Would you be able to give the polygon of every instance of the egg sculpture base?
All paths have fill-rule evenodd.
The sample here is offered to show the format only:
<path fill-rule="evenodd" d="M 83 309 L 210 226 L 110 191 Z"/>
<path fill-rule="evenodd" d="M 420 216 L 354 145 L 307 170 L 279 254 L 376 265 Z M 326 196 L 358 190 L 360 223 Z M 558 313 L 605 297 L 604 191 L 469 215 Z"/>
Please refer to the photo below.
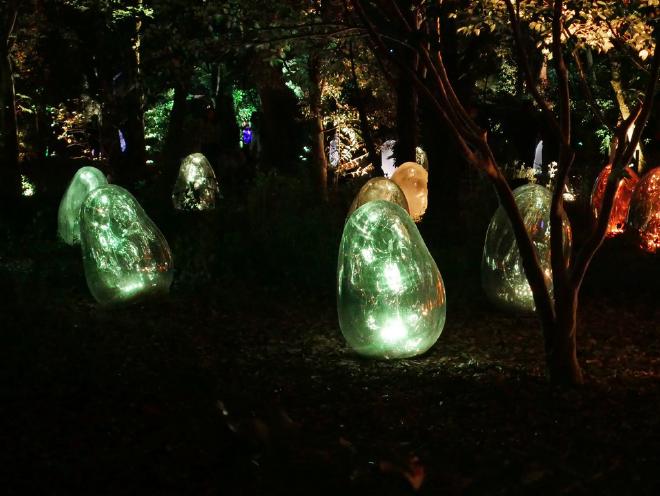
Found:
<path fill-rule="evenodd" d="M 640 248 L 649 253 L 656 253 L 660 248 L 660 166 L 644 175 L 638 183 L 634 191 L 630 204 L 630 208 L 627 222 L 629 227 L 635 234 Z"/>
<path fill-rule="evenodd" d="M 85 275 L 90 292 L 101 305 L 114 305 L 133 302 L 168 292 L 173 279 L 171 251 L 166 240 L 160 231 L 146 214 L 137 201 L 127 190 L 115 185 L 108 185 L 96 189 L 89 194 L 81 209 L 81 240 Z"/>
<path fill-rule="evenodd" d="M 72 246 L 80 243 L 80 210 L 84 200 L 91 191 L 99 187 L 107 184 L 107 180 L 105 176 L 99 169 L 89 166 L 81 168 L 77 171 L 69 184 L 65 193 L 60 203 L 58 213 L 58 237 L 67 244 Z"/>
<path fill-rule="evenodd" d="M 343 334 L 350 347 L 361 355 L 384 359 L 411 357 L 425 352 L 436 342 L 444 327 L 446 312 L 445 288 L 440 273 L 419 232 L 407 212 L 397 205 L 384 200 L 374 200 L 360 207 L 352 214 L 345 225 L 339 251 L 337 301 L 339 322 Z"/>
<path fill-rule="evenodd" d="M 214 171 L 209 162 L 203 154 L 199 153 L 194 153 L 183 159 L 180 167 L 178 176 L 173 189 L 172 199 L 175 209 L 182 210 L 210 210 L 216 208 L 216 201 L 219 194 L 218 182 Z"/>
<path fill-rule="evenodd" d="M 482 260 L 482 285 L 489 299 L 498 306 L 508 310 L 526 313 L 535 311 L 535 306 L 531 289 L 525 275 L 520 254 L 513 230 L 504 209 L 500 206 L 493 217 L 487 231 Z M 550 254 L 550 209 L 552 193 L 541 185 L 529 184 L 515 189 L 513 195 L 535 249 L 544 274 L 547 288 L 552 292 L 552 278 Z M 564 213 L 563 220 L 563 234 L 565 255 L 569 252 L 571 244 L 571 231 L 568 219 Z"/>

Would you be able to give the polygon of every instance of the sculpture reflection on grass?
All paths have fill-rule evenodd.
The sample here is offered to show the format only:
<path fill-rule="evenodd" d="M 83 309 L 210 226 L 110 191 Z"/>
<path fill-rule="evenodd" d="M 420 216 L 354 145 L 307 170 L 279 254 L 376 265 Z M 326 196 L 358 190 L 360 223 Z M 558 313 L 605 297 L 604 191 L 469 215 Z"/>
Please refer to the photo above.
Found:
<path fill-rule="evenodd" d="M 60 203 L 58 213 L 58 237 L 63 241 L 69 245 L 80 244 L 80 210 L 84 200 L 91 191 L 108 183 L 106 177 L 99 169 L 89 166 L 81 168 L 77 171 L 69 184 L 65 193 Z"/>
<path fill-rule="evenodd" d="M 195 153 L 184 158 L 181 164 L 178 177 L 175 183 L 172 196 L 174 207 L 179 210 L 207 210 L 214 209 L 216 205 L 216 200 L 219 193 L 218 183 L 214 171 L 209 162 L 203 154 L 199 153 Z"/>
<path fill-rule="evenodd" d="M 628 226 L 636 235 L 640 248 L 650 253 L 656 253 L 660 248 L 660 167 L 653 169 L 643 176 L 636 186 L 632 196 L 628 218 Z"/>
<path fill-rule="evenodd" d="M 415 222 L 419 222 L 426 211 L 428 203 L 428 173 L 421 165 L 411 162 L 406 162 L 396 169 L 392 177 L 392 181 L 396 183 L 404 193 L 408 203 L 410 214 Z"/>
<path fill-rule="evenodd" d="M 624 231 L 631 199 L 635 186 L 639 180 L 639 177 L 632 168 L 628 168 L 627 171 L 629 177 L 625 177 L 620 180 L 614 199 L 607 230 L 606 237 L 612 237 L 616 236 Z M 595 218 L 598 218 L 601 208 L 608 180 L 612 169 L 612 165 L 607 165 L 601 172 L 596 181 L 592 192 L 591 201 L 592 208 Z"/>
<path fill-rule="evenodd" d="M 364 184 L 353 201 L 348 213 L 347 218 L 357 209 L 368 202 L 378 200 L 385 200 L 398 205 L 407 212 L 409 212 L 408 204 L 404 193 L 398 185 L 391 180 L 383 177 L 377 177 L 371 179 Z"/>
<path fill-rule="evenodd" d="M 337 300 L 339 321 L 342 332 L 350 347 L 362 355 L 388 359 L 414 356 L 425 352 L 436 342 L 444 327 L 446 312 L 445 288 L 440 273 L 419 232 L 406 211 L 399 206 L 384 200 L 376 200 L 364 204 L 351 215 L 345 226 L 339 250 Z"/>
<path fill-rule="evenodd" d="M 507 309 L 525 312 L 533 312 L 535 308 L 532 291 L 526 278 L 514 233 L 504 209 L 500 206 L 491 220 L 486 237 L 482 261 L 482 285 L 487 295 L 492 302 Z M 550 253 L 550 210 L 552 193 L 545 187 L 533 184 L 528 184 L 515 189 L 513 193 L 517 205 L 534 246 L 542 269 L 544 273 L 547 287 L 552 293 L 552 277 Z M 571 245 L 571 231 L 567 216 L 563 214 L 563 227 L 564 249 L 567 255 Z"/>
<path fill-rule="evenodd" d="M 87 284 L 94 298 L 103 305 L 110 305 L 130 302 L 154 295 L 168 293 L 173 277 L 171 252 L 167 242 L 161 232 L 149 218 L 134 197 L 127 191 L 119 186 L 109 185 L 97 188 L 88 195 L 81 208 L 81 236 L 83 259 Z"/>

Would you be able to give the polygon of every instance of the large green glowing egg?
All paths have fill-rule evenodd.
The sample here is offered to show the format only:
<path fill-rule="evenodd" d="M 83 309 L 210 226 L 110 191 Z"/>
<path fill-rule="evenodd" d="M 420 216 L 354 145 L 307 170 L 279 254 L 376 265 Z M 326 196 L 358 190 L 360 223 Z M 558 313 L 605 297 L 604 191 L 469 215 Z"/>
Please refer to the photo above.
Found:
<path fill-rule="evenodd" d="M 443 329 L 446 313 L 445 289 L 440 273 L 419 232 L 408 213 L 398 205 L 384 200 L 376 200 L 364 204 L 352 214 L 345 225 L 339 251 L 337 300 L 339 321 L 342 332 L 350 347 L 362 355 L 380 358 L 400 358 L 414 356 L 425 352 L 435 343 Z"/>
<path fill-rule="evenodd" d="M 179 210 L 207 210 L 214 209 L 216 205 L 216 200 L 219 192 L 218 183 L 214 171 L 209 162 L 203 154 L 199 153 L 194 153 L 183 159 L 179 170 L 179 174 L 175 183 L 172 196 L 172 200 L 175 208 Z"/>
<path fill-rule="evenodd" d="M 58 236 L 61 240 L 70 245 L 74 245 L 80 243 L 80 209 L 83 202 L 89 193 L 93 190 L 108 183 L 105 176 L 98 168 L 87 166 L 79 169 L 72 179 L 60 203 L 58 213 Z"/>
<path fill-rule="evenodd" d="M 158 228 L 149 218 L 134 197 L 127 191 L 119 186 L 108 185 L 97 188 L 88 195 L 81 208 L 81 241 L 86 280 L 91 293 L 100 304 L 108 305 L 129 302 L 153 295 L 167 293 L 173 279 L 171 251 L 166 240 Z"/>
<path fill-rule="evenodd" d="M 408 205 L 405 194 L 399 186 L 391 180 L 383 177 L 377 177 L 371 179 L 364 184 L 356 196 L 349 210 L 348 217 L 358 208 L 368 202 L 376 200 L 387 200 L 400 206 L 408 212 Z"/>
<path fill-rule="evenodd" d="M 504 209 L 500 206 L 491 220 L 486 236 L 482 261 L 482 285 L 487 295 L 492 302 L 506 309 L 524 312 L 533 312 L 535 308 L 532 291 L 526 278 L 514 233 Z M 551 192 L 545 187 L 529 183 L 514 190 L 514 197 L 534 246 L 545 277 L 547 287 L 552 292 L 552 280 L 550 242 L 550 219 Z M 568 254 L 571 244 L 571 229 L 567 218 L 564 213 L 563 226 L 564 252 Z"/>

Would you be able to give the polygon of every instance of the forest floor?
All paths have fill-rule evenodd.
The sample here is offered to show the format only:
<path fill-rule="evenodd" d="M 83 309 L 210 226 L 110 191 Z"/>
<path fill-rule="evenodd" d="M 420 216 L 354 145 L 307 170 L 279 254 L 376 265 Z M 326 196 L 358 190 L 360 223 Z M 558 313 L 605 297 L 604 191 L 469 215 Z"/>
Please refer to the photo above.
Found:
<path fill-rule="evenodd" d="M 535 318 L 508 315 L 490 307 L 479 291 L 478 271 L 465 275 L 447 268 L 448 305 L 446 326 L 437 344 L 423 356 L 403 361 L 362 360 L 347 349 L 338 326 L 332 283 L 317 292 L 288 286 L 286 280 L 268 285 L 226 274 L 197 288 L 175 281 L 169 298 L 120 309 L 101 309 L 88 294 L 78 252 L 47 238 L 16 240 L 0 257 L 3 299 L 0 341 L 0 468 L 3 494 L 422 494 L 658 494 L 660 487 L 660 373 L 658 259 L 637 254 L 626 243 L 608 242 L 590 273 L 581 302 L 579 348 L 587 384 L 574 390 L 551 387 L 544 378 L 543 345 Z M 452 255 L 432 250 L 442 270 Z"/>

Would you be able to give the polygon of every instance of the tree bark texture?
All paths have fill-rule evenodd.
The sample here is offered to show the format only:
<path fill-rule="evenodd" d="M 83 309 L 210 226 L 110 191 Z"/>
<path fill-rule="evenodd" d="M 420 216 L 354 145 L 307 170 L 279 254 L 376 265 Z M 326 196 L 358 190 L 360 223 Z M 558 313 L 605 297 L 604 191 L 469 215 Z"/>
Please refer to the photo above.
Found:
<path fill-rule="evenodd" d="M 0 199 L 11 203 L 19 197 L 20 191 L 19 153 L 13 68 L 10 56 L 10 39 L 17 16 L 18 7 L 16 2 L 10 1 L 3 9 L 0 43 Z"/>
<path fill-rule="evenodd" d="M 311 56 L 309 61 L 308 68 L 311 85 L 310 88 L 310 102 L 312 133 L 312 161 L 314 169 L 314 174 L 317 192 L 320 199 L 324 202 L 328 200 L 327 176 L 328 164 L 325 148 L 324 129 L 322 111 L 322 103 L 323 81 L 320 73 L 319 62 L 315 57 Z"/>

